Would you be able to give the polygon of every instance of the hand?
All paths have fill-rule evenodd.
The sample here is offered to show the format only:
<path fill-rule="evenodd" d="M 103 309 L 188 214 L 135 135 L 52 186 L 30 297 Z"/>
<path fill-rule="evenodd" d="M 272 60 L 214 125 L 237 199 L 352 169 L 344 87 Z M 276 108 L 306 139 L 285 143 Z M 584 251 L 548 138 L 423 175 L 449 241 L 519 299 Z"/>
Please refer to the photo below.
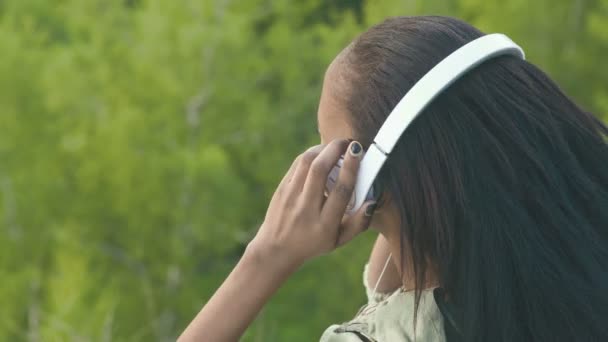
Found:
<path fill-rule="evenodd" d="M 296 267 L 312 257 L 327 253 L 344 244 L 368 227 L 375 206 L 375 202 L 366 202 L 355 214 L 344 216 L 355 185 L 359 165 L 363 151 L 361 145 L 355 141 L 350 144 L 346 154 L 348 140 L 335 140 L 327 145 L 316 145 L 297 157 L 275 191 L 267 211 L 265 219 L 255 238 L 250 244 L 250 248 L 271 258 Z M 327 176 L 342 154 L 346 155 L 334 190 L 325 198 L 324 193 Z"/>

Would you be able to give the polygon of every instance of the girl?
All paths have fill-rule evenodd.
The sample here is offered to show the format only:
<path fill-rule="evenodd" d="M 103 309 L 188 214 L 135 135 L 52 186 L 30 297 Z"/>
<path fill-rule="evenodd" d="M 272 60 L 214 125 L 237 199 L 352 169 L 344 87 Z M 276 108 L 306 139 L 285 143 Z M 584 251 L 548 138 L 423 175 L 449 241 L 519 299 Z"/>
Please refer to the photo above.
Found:
<path fill-rule="evenodd" d="M 472 69 L 441 93 L 411 124 L 399 140 L 376 180 L 377 202 L 368 202 L 352 215 L 344 215 L 350 199 L 361 157 L 391 110 L 416 81 L 451 52 L 484 34 L 462 21 L 446 17 L 395 17 L 369 29 L 343 50 L 326 71 L 317 117 L 322 144 L 311 148 L 296 159 L 278 187 L 270 203 L 265 220 L 237 266 L 180 337 L 181 341 L 236 341 L 279 286 L 308 259 L 329 252 L 348 241 L 371 225 L 380 233 L 365 274 L 369 303 L 349 322 L 331 326 L 320 336 L 323 342 L 358 341 L 598 341 L 608 339 L 608 127 L 573 103 L 538 67 L 512 56 L 496 57 Z M 335 190 L 324 196 L 325 179 L 343 153 L 344 161 Z"/>

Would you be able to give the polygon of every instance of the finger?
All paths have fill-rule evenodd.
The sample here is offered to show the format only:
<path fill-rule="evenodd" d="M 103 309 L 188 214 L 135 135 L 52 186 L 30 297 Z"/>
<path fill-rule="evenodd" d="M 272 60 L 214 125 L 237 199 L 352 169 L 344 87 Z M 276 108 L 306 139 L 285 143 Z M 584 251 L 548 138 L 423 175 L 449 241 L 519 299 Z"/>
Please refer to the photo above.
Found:
<path fill-rule="evenodd" d="M 343 220 L 340 231 L 340 234 L 337 239 L 336 243 L 336 247 L 341 246 L 352 240 L 356 236 L 369 228 L 376 206 L 376 202 L 370 201 L 361 206 L 361 207 L 355 214 L 348 216 Z"/>
<path fill-rule="evenodd" d="M 337 139 L 329 143 L 320 153 L 310 166 L 310 170 L 308 172 L 303 190 L 305 198 L 309 201 L 320 201 L 323 197 L 327 178 L 330 172 L 339 159 L 346 147 L 347 141 L 346 139 Z"/>
<path fill-rule="evenodd" d="M 280 182 L 277 188 L 280 189 L 284 187 L 289 181 L 293 175 L 294 172 L 298 163 L 298 158 L 300 157 L 296 157 L 296 158 L 292 163 L 290 167 Z"/>
<path fill-rule="evenodd" d="M 325 145 L 317 145 L 310 148 L 300 155 L 296 164 L 292 177 L 288 181 L 290 189 L 294 190 L 299 193 L 301 191 L 306 179 L 308 173 L 311 166 L 317 157 L 323 150 Z"/>
<path fill-rule="evenodd" d="M 336 185 L 330 193 L 323 207 L 322 214 L 327 223 L 331 225 L 339 223 L 347 208 L 350 204 L 357 177 L 360 162 L 363 151 L 361 144 L 356 141 L 352 141 L 348 147 L 348 151 L 345 155 L 343 164 L 340 170 Z"/>
<path fill-rule="evenodd" d="M 283 187 L 286 184 L 290 182 L 297 167 L 301 160 L 301 159 L 306 152 L 314 150 L 319 150 L 322 148 L 321 145 L 316 145 L 309 148 L 305 151 L 298 155 L 291 164 L 291 165 L 281 180 L 278 187 L 277 188 Z"/>
<path fill-rule="evenodd" d="M 290 167 L 277 187 L 273 196 L 273 198 L 276 197 L 282 197 L 285 192 L 286 192 L 286 188 L 290 181 L 299 163 L 299 157 L 300 159 L 299 155 L 292 163 Z"/>

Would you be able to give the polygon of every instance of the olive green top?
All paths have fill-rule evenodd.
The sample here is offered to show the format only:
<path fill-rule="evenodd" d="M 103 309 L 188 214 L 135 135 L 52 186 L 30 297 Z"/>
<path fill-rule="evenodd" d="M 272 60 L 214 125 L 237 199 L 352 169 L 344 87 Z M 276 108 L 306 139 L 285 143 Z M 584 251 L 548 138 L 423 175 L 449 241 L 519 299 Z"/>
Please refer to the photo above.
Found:
<path fill-rule="evenodd" d="M 388 341 L 393 342 L 410 341 L 425 342 L 423 341 L 445 342 L 445 337 L 443 325 L 443 318 L 433 296 L 433 289 L 426 289 L 422 291 L 417 315 L 417 324 L 414 330 L 414 291 L 406 291 L 399 289 L 391 293 L 374 293 L 367 282 L 368 265 L 366 263 L 363 274 L 363 282 L 368 299 L 368 303 L 361 308 L 352 320 L 341 324 L 335 324 L 326 329 L 319 342 L 357 342 L 366 341 L 381 342 Z"/>

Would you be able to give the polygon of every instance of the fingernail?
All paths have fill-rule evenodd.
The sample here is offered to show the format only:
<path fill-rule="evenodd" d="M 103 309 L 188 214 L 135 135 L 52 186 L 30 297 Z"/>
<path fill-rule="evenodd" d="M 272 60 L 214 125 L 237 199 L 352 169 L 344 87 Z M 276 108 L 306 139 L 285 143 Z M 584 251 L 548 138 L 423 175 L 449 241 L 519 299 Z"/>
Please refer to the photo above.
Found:
<path fill-rule="evenodd" d="M 351 155 L 355 157 L 359 157 L 362 153 L 362 147 L 360 143 L 356 141 L 353 141 L 350 145 L 350 146 L 349 150 Z"/>
<path fill-rule="evenodd" d="M 372 216 L 377 206 L 377 203 L 373 203 L 369 205 L 368 205 L 365 210 L 365 216 L 369 216 L 368 217 Z"/>

